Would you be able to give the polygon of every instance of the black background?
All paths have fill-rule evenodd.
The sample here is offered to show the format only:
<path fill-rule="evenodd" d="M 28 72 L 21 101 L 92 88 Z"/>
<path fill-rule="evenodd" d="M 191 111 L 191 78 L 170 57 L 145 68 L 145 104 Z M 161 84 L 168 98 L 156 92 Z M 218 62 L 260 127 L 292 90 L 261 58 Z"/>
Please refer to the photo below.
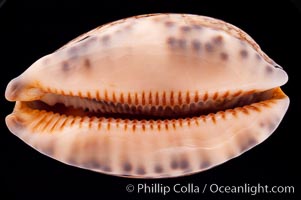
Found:
<path fill-rule="evenodd" d="M 85 1 L 17 1 L 7 0 L 0 9 L 0 46 L 1 92 L 0 145 L 1 149 L 0 170 L 0 199 L 60 199 L 64 197 L 71 199 L 106 199 L 110 198 L 137 199 L 150 197 L 163 198 L 162 194 L 151 195 L 147 194 L 128 193 L 125 189 L 127 184 L 147 183 L 149 185 L 156 183 L 172 186 L 177 183 L 184 185 L 192 183 L 201 187 L 205 184 L 217 183 L 221 185 L 266 184 L 270 186 L 277 185 L 294 185 L 296 194 L 255 195 L 222 194 L 177 194 L 173 193 L 166 196 L 178 199 L 248 199 L 296 199 L 300 191 L 300 157 L 300 128 L 298 120 L 300 113 L 300 74 L 297 70 L 301 67 L 300 63 L 301 31 L 301 15 L 296 1 L 273 1 L 269 3 L 262 1 L 206 1 L 200 0 L 188 1 L 164 1 L 148 0 L 100 1 L 96 3 Z M 37 59 L 52 52 L 73 38 L 102 24 L 130 16 L 157 12 L 164 12 L 187 13 L 205 15 L 225 20 L 243 29 L 254 38 L 265 52 L 286 70 L 289 76 L 289 82 L 282 88 L 290 98 L 291 102 L 288 112 L 279 127 L 272 136 L 263 143 L 239 157 L 208 171 L 190 176 L 170 179 L 150 180 L 129 179 L 110 176 L 96 173 L 65 165 L 41 154 L 31 148 L 9 132 L 4 122 L 5 116 L 13 110 L 13 103 L 7 102 L 4 97 L 4 93 L 7 83 L 13 78 L 20 74 Z"/>

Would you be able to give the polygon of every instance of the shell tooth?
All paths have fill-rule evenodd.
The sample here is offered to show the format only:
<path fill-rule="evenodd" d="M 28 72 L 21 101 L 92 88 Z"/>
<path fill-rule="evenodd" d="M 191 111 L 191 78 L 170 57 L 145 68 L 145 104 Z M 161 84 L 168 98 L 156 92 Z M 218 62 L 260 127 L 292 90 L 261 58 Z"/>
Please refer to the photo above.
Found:
<path fill-rule="evenodd" d="M 286 72 L 264 53 L 253 39 L 240 29 L 223 21 L 203 16 L 184 14 L 148 14 L 120 20 L 97 28 L 71 41 L 58 50 L 36 61 L 23 73 L 8 84 L 5 94 L 6 100 L 17 101 L 13 112 L 4 119 L 10 131 L 38 151 L 64 163 L 82 168 L 113 175 L 140 178 L 159 178 L 181 176 L 203 171 L 223 163 L 241 154 L 262 142 L 274 132 L 287 110 L 290 100 L 279 88 L 289 80 Z"/>

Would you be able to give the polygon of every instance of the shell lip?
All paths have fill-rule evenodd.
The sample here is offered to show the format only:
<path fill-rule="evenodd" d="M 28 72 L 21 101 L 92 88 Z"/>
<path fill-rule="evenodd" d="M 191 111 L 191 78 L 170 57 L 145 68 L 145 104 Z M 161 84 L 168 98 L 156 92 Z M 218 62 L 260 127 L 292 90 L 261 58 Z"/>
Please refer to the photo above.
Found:
<path fill-rule="evenodd" d="M 45 102 L 40 100 L 26 101 L 17 101 L 14 111 L 15 113 L 22 112 L 41 111 L 48 114 L 56 114 L 84 118 L 84 117 L 93 118 L 100 118 L 124 120 L 135 121 L 154 121 L 177 120 L 218 114 L 239 108 L 243 108 L 258 103 L 267 103 L 276 101 L 279 99 L 288 98 L 279 87 L 261 92 L 250 91 L 247 95 L 245 93 L 234 100 L 230 105 L 223 107 L 218 107 L 218 99 L 207 104 L 212 108 L 206 108 L 203 103 L 196 112 L 196 108 L 191 105 L 199 105 L 194 103 L 187 107 L 184 103 L 182 107 L 166 107 L 162 109 L 162 106 L 157 106 L 155 110 L 152 110 L 153 107 L 148 107 L 148 111 L 144 113 L 145 106 L 140 109 L 142 105 L 131 106 L 126 105 L 120 108 L 109 102 L 100 101 L 100 106 L 104 107 L 101 113 L 99 109 L 93 110 L 93 105 L 95 108 L 95 102 L 99 105 L 99 101 L 87 98 L 77 97 L 76 101 L 82 102 L 83 98 L 92 104 L 85 103 L 76 105 L 65 105 L 66 102 L 60 103 L 55 103 L 54 105 L 50 105 Z"/>

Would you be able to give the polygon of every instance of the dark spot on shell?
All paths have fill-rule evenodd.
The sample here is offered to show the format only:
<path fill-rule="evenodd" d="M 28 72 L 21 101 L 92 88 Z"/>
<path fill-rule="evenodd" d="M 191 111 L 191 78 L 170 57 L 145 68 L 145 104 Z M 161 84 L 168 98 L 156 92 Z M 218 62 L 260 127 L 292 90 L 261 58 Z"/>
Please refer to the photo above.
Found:
<path fill-rule="evenodd" d="M 179 167 L 182 169 L 187 169 L 189 166 L 189 161 L 185 158 L 181 159 L 181 160 L 179 164 Z"/>
<path fill-rule="evenodd" d="M 162 166 L 158 165 L 156 165 L 154 171 L 157 173 L 162 173 L 163 171 L 163 170 Z"/>
<path fill-rule="evenodd" d="M 266 128 L 270 131 L 273 131 L 275 128 L 276 124 L 273 122 L 265 121 L 267 122 L 260 122 L 259 125 L 261 128 Z"/>
<path fill-rule="evenodd" d="M 192 46 L 193 50 L 198 51 L 202 50 L 201 49 L 201 45 L 200 41 L 196 40 L 193 40 L 192 42 Z"/>
<path fill-rule="evenodd" d="M 103 44 L 107 45 L 109 43 L 110 37 L 109 35 L 104 35 L 106 36 L 103 36 L 101 40 L 103 43 Z"/>
<path fill-rule="evenodd" d="M 191 29 L 191 27 L 187 26 L 184 26 L 180 27 L 180 30 L 183 32 L 189 32 Z"/>
<path fill-rule="evenodd" d="M 255 56 L 258 61 L 261 61 L 262 59 L 262 57 L 257 53 L 256 52 Z"/>
<path fill-rule="evenodd" d="M 221 52 L 220 54 L 220 58 L 224 61 L 228 60 L 228 54 L 224 52 Z"/>
<path fill-rule="evenodd" d="M 173 169 L 177 169 L 179 166 L 177 160 L 173 159 L 170 164 L 170 167 Z"/>
<path fill-rule="evenodd" d="M 260 122 L 259 125 L 261 128 L 265 127 L 265 123 L 264 122 Z"/>
<path fill-rule="evenodd" d="M 246 42 L 242 40 L 240 40 L 240 44 L 244 47 L 246 46 Z"/>
<path fill-rule="evenodd" d="M 76 59 L 78 55 L 77 56 L 78 52 L 78 48 L 76 47 L 70 47 L 72 48 L 68 49 L 68 54 L 72 57 L 69 59 Z"/>
<path fill-rule="evenodd" d="M 196 24 L 192 26 L 194 28 L 192 29 L 201 30 L 202 28 L 202 26 L 197 24 Z"/>
<path fill-rule="evenodd" d="M 206 43 L 205 46 L 206 51 L 209 52 L 213 52 L 214 48 L 212 44 L 210 43 Z"/>
<path fill-rule="evenodd" d="M 170 21 L 166 21 L 165 24 L 165 26 L 170 27 L 174 26 L 174 22 Z"/>
<path fill-rule="evenodd" d="M 89 59 L 87 57 L 84 61 L 84 65 L 86 68 L 90 68 L 91 67 L 91 63 Z"/>
<path fill-rule="evenodd" d="M 101 167 L 100 163 L 98 161 L 91 159 L 93 160 L 90 160 L 86 162 L 83 163 L 83 166 L 87 168 L 97 169 Z"/>
<path fill-rule="evenodd" d="M 177 40 L 173 37 L 169 37 L 167 40 L 168 45 L 172 47 L 175 47 L 177 42 Z"/>
<path fill-rule="evenodd" d="M 178 48 L 182 49 L 186 48 L 186 40 L 184 39 L 177 39 L 173 37 L 169 37 L 167 40 L 168 45 L 173 48 Z"/>
<path fill-rule="evenodd" d="M 70 66 L 68 62 L 66 61 L 65 61 L 62 63 L 62 67 L 63 71 L 69 71 L 70 70 Z"/>
<path fill-rule="evenodd" d="M 132 170 L 132 165 L 129 163 L 127 162 L 123 164 L 123 170 L 126 172 L 128 172 Z"/>
<path fill-rule="evenodd" d="M 144 175 L 146 173 L 144 168 L 143 167 L 139 167 L 138 169 L 137 167 L 137 174 L 140 175 Z"/>
<path fill-rule="evenodd" d="M 258 142 L 254 139 L 256 138 L 250 138 L 247 142 L 248 147 L 252 147 L 256 145 L 255 144 Z"/>
<path fill-rule="evenodd" d="M 213 38 L 213 43 L 216 45 L 221 45 L 223 42 L 223 37 L 220 35 Z"/>
<path fill-rule="evenodd" d="M 240 51 L 240 56 L 243 58 L 247 58 L 248 57 L 248 53 L 247 50 L 244 49 Z"/>
<path fill-rule="evenodd" d="M 44 149 L 41 149 L 43 153 L 49 156 L 52 156 L 54 153 L 54 149 L 52 145 L 47 145 L 49 146 L 42 148 Z"/>
<path fill-rule="evenodd" d="M 209 167 L 210 166 L 210 162 L 206 160 L 203 160 L 200 165 L 201 170 L 202 169 L 205 169 Z"/>
<path fill-rule="evenodd" d="M 242 145 L 241 143 L 240 151 L 243 152 L 245 151 L 256 144 L 258 142 L 253 138 L 250 138 L 246 139 L 243 143 Z M 249 133 L 246 133 L 246 135 L 249 135 Z"/>
<path fill-rule="evenodd" d="M 266 65 L 265 70 L 267 74 L 271 74 L 273 71 L 273 70 L 272 66 Z"/>
<path fill-rule="evenodd" d="M 108 172 L 112 171 L 110 167 L 108 165 L 104 165 L 102 168 L 103 171 Z"/>

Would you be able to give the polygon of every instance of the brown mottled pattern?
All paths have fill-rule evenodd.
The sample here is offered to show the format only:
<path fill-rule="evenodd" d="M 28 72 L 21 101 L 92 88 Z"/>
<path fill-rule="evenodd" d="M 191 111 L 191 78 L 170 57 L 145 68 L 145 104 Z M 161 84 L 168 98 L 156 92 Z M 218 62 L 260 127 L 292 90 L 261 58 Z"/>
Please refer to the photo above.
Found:
<path fill-rule="evenodd" d="M 263 57 L 268 63 L 273 64 L 274 64 L 274 61 L 269 58 L 260 48 L 258 44 L 245 32 L 233 25 L 221 20 L 212 18 L 210 17 L 193 15 L 189 14 L 181 14 L 182 17 L 185 22 L 190 24 L 194 27 L 198 27 L 203 26 L 208 27 L 214 29 L 225 31 L 227 33 L 241 40 L 245 41 Z M 136 19 L 145 18 L 149 18 L 163 16 L 167 16 L 171 18 L 171 17 L 176 14 L 166 13 L 157 13 L 153 14 L 148 14 L 130 17 L 113 22 L 108 23 L 100 26 L 74 39 L 59 49 L 62 49 L 72 45 L 72 44 L 77 42 L 94 33 L 95 32 L 101 31 L 106 28 L 112 26 L 123 23 L 129 19 L 135 18 Z"/>

